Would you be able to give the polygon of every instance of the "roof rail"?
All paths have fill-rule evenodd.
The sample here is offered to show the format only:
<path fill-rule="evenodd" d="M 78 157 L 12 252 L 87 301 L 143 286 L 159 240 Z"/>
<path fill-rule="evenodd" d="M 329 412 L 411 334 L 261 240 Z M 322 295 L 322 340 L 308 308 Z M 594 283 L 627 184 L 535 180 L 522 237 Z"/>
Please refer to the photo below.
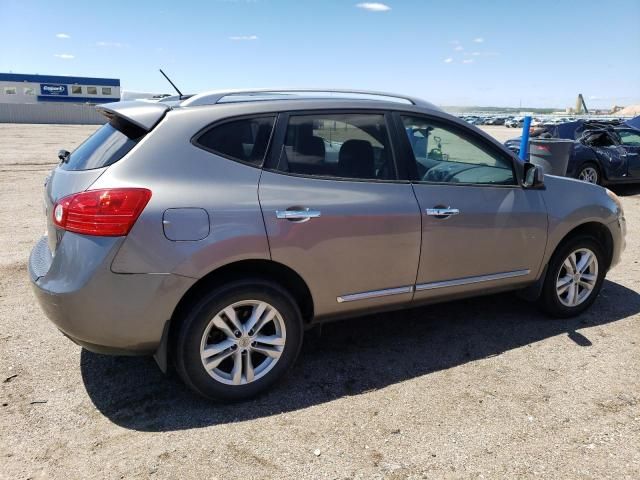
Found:
<path fill-rule="evenodd" d="M 262 100 L 287 100 L 299 98 L 304 94 L 318 94 L 315 98 L 323 98 L 335 96 L 346 99 L 358 99 L 353 97 L 363 96 L 365 100 L 393 101 L 439 110 L 435 105 L 421 99 L 409 96 L 384 92 L 347 89 L 329 89 L 295 88 L 273 89 L 265 88 L 265 89 L 233 90 L 223 90 L 204 92 L 196 95 L 182 102 L 180 106 L 189 106 L 212 105 L 220 103 L 229 103 Z M 304 95 L 303 99 L 308 98 L 312 95 Z"/>

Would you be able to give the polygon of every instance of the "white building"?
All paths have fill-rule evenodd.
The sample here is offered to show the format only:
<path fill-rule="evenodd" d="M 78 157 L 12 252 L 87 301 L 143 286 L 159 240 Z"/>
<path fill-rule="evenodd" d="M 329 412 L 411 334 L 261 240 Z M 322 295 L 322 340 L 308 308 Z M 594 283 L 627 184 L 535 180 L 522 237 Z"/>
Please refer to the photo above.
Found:
<path fill-rule="evenodd" d="M 0 104 L 4 103 L 17 104 L 60 103 L 95 104 L 111 102 L 120 100 L 120 79 L 82 77 L 0 73 Z"/>

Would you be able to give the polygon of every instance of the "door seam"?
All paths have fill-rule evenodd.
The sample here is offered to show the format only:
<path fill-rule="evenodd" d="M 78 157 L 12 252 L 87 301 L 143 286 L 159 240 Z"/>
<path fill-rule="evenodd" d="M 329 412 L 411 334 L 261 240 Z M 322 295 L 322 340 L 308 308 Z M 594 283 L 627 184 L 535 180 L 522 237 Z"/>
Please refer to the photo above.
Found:
<path fill-rule="evenodd" d="M 263 223 L 263 226 L 268 248 L 269 260 L 273 261 L 271 248 L 270 241 L 267 229 L 266 222 L 264 215 L 264 210 L 261 203 L 260 194 L 261 181 L 264 171 L 265 170 L 261 169 L 257 187 L 257 198 Z"/>
<path fill-rule="evenodd" d="M 420 237 L 419 252 L 418 261 L 415 273 L 415 276 L 413 284 L 412 296 L 411 301 L 415 300 L 417 282 L 420 269 L 422 253 L 423 245 L 424 232 L 423 231 L 423 217 L 421 208 L 420 203 L 417 197 L 414 186 L 413 182 L 410 182 L 411 187 L 416 203 L 418 210 L 420 221 Z"/>

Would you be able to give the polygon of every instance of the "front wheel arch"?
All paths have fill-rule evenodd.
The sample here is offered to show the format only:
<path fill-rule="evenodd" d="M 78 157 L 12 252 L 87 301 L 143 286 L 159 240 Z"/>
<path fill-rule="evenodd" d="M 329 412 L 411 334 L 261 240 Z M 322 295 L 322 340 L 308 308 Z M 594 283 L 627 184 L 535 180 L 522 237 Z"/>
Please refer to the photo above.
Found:
<path fill-rule="evenodd" d="M 606 257 L 605 271 L 608 271 L 613 257 L 613 236 L 605 224 L 597 222 L 589 222 L 578 226 L 567 233 L 554 247 L 548 259 L 540 270 L 538 280 L 534 283 L 526 288 L 518 292 L 519 296 L 527 301 L 535 301 L 540 297 L 544 281 L 546 276 L 549 263 L 554 254 L 568 242 L 577 237 L 590 237 L 597 241 L 602 247 Z"/>
<path fill-rule="evenodd" d="M 606 270 L 608 270 L 613 257 L 613 237 L 609 229 L 605 224 L 598 222 L 589 222 L 580 225 L 574 228 L 565 235 L 554 247 L 552 255 L 560 248 L 569 241 L 576 237 L 582 236 L 591 237 L 601 245 L 606 257 Z"/>

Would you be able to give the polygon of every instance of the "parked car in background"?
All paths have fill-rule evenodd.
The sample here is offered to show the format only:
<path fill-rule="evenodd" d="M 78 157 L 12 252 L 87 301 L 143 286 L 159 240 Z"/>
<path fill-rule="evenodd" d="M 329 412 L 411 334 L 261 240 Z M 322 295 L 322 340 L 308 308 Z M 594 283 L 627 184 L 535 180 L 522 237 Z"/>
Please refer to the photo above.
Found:
<path fill-rule="evenodd" d="M 524 122 L 524 118 L 518 117 L 506 121 L 504 125 L 508 128 L 522 128 Z"/>
<path fill-rule="evenodd" d="M 625 245 L 625 217 L 618 197 L 602 187 L 541 174 L 539 167 L 518 161 L 511 151 L 480 130 L 422 100 L 400 95 L 347 91 L 328 91 L 268 91 L 203 93 L 175 103 L 121 102 L 97 106 L 109 121 L 70 154 L 64 153 L 44 185 L 47 233 L 32 250 L 28 271 L 39 303 L 52 322 L 68 337 L 86 349 L 100 353 L 154 355 L 163 371 L 171 360 L 184 383 L 204 397 L 226 400 L 246 399 L 265 390 L 292 368 L 300 350 L 305 330 L 323 321 L 503 291 L 516 291 L 539 304 L 552 317 L 569 317 L 581 313 L 595 301 L 608 270 L 618 262 Z M 401 325 L 390 325 L 389 336 Z"/>
<path fill-rule="evenodd" d="M 538 136 L 542 138 L 566 138 L 576 140 L 568 163 L 567 176 L 591 183 L 602 184 L 640 183 L 640 130 L 619 121 L 580 121 L 556 125 L 549 125 L 534 132 L 533 137 Z M 520 143 L 520 137 L 506 141 L 505 145 L 515 153 L 519 155 Z"/>
<path fill-rule="evenodd" d="M 473 125 L 480 125 L 484 122 L 483 121 L 482 119 L 474 115 L 469 115 L 465 116 L 460 116 L 461 120 Z"/>
<path fill-rule="evenodd" d="M 488 125 L 496 125 L 494 126 L 504 125 L 505 121 L 505 118 L 503 117 L 492 117 L 494 118 L 490 118 L 486 123 Z"/>
<path fill-rule="evenodd" d="M 573 167 L 569 175 L 587 182 L 601 184 L 628 183 L 640 183 L 640 130 L 619 127 L 611 129 L 594 129 L 586 130 L 578 140 L 574 153 Z"/>

